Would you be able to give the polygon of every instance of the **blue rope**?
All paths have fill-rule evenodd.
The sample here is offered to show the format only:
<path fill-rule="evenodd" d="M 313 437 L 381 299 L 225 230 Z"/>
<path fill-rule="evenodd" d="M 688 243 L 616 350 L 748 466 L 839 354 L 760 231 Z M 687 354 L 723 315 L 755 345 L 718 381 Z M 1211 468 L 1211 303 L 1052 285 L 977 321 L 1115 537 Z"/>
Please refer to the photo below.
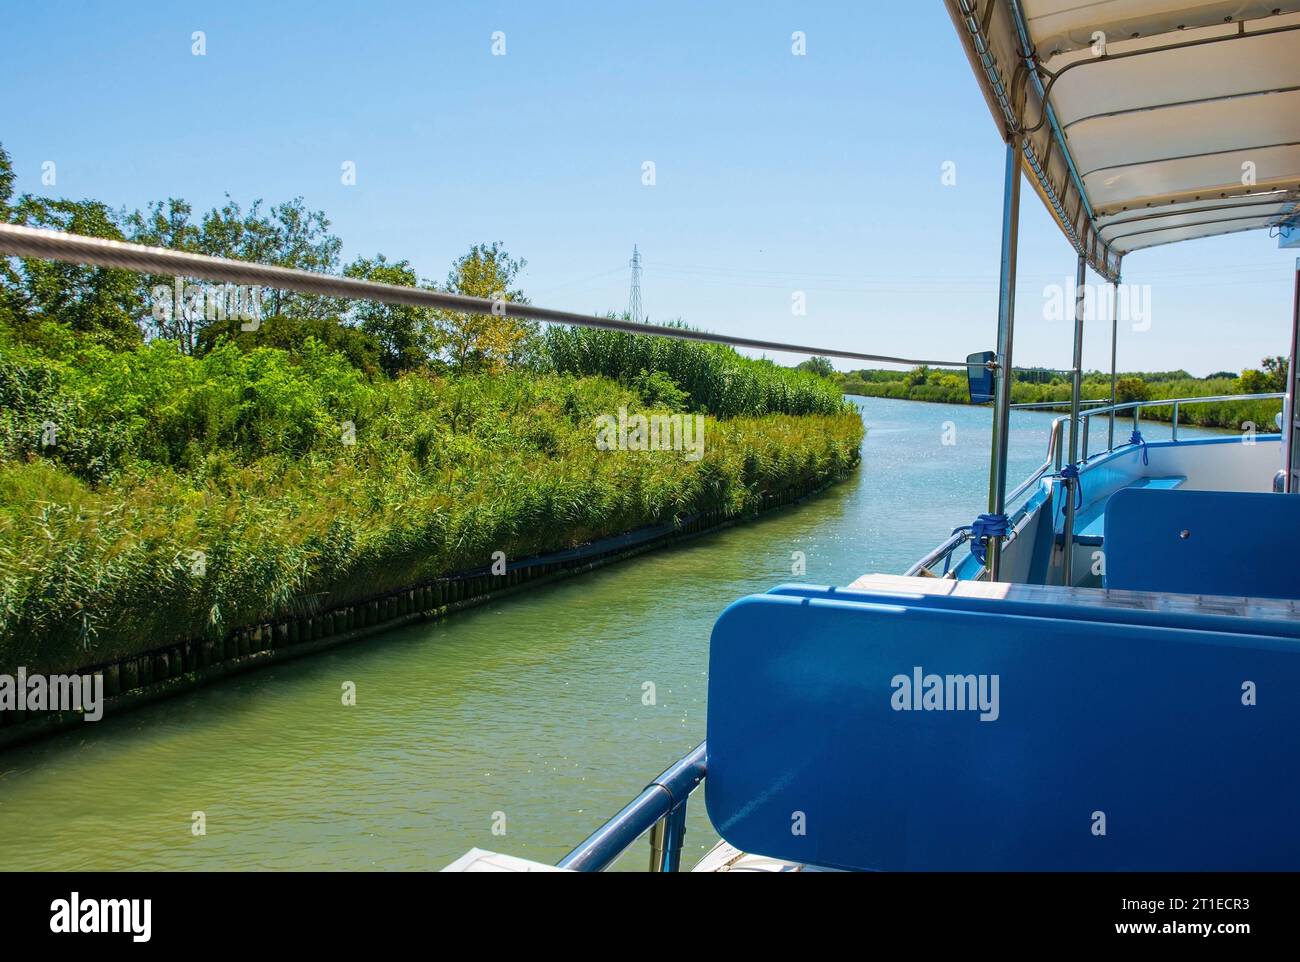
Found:
<path fill-rule="evenodd" d="M 1082 484 L 1078 467 L 1074 464 L 1067 464 L 1060 471 L 1058 477 L 1066 481 L 1071 482 L 1077 493 L 1076 511 L 1082 509 L 1083 505 L 1083 501 Z M 1064 501 L 1062 504 L 1062 512 L 1066 511 Z"/>
<path fill-rule="evenodd" d="M 1132 433 L 1129 440 L 1130 444 L 1142 445 L 1142 459 L 1144 467 L 1149 464 L 1147 446 L 1140 430 L 1135 429 Z"/>
<path fill-rule="evenodd" d="M 1009 531 L 1009 520 L 1006 514 L 980 514 L 970 527 L 971 535 L 970 551 L 980 564 L 986 564 L 986 554 L 987 538 L 992 537 L 1005 537 Z"/>

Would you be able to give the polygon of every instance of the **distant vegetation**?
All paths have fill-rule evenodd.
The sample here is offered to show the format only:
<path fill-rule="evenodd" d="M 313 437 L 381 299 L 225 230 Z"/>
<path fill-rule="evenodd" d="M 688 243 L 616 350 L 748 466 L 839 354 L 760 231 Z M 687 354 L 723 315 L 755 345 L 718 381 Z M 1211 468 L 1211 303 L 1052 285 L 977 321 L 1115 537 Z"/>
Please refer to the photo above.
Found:
<path fill-rule="evenodd" d="M 843 407 L 842 393 L 833 380 L 809 371 L 781 367 L 769 360 L 747 358 L 728 346 L 628 334 L 600 329 L 559 327 L 548 330 L 545 337 L 547 361 L 562 373 L 600 375 L 646 387 L 656 398 L 661 394 L 648 379 L 655 372 L 670 377 L 683 393 L 681 401 L 693 409 L 725 417 L 773 413 L 802 414 L 833 414 Z M 672 407 L 679 398 L 665 398 Z"/>
<path fill-rule="evenodd" d="M 1159 372 L 1125 372 L 1117 375 L 1117 402 L 1237 394 L 1277 393 L 1285 389 L 1287 358 L 1278 356 L 1263 359 L 1261 370 L 1248 369 L 1240 374 L 1219 371 L 1205 378 L 1195 378 L 1185 371 Z M 918 367 L 906 372 L 869 369 L 833 374 L 844 394 L 946 403 L 968 403 L 969 396 L 965 370 L 942 370 Z M 1211 402 L 1180 407 L 1180 422 L 1212 427 L 1240 429 L 1245 422 L 1253 423 L 1260 432 L 1274 431 L 1274 417 L 1282 409 L 1279 401 Z M 1069 402 L 1071 391 L 1070 380 L 1057 372 L 1029 369 L 1018 371 L 1012 389 L 1013 403 Z M 1110 399 L 1110 373 L 1093 371 L 1084 374 L 1081 391 L 1083 399 Z M 1172 407 L 1154 406 L 1143 410 L 1142 419 L 1171 420 Z"/>
<path fill-rule="evenodd" d="M 264 291 L 265 314 L 254 331 L 194 309 L 160 309 L 152 290 L 174 280 L 25 259 L 0 260 L 0 670 L 70 668 L 289 614 L 345 603 L 489 561 L 494 550 L 516 558 L 719 508 L 738 514 L 758 508 L 765 495 L 804 490 L 837 480 L 856 467 L 863 428 L 834 381 L 708 345 L 586 330 L 549 329 L 504 316 L 473 316 Z M 294 201 L 267 208 L 228 203 L 201 216 L 176 198 L 127 214 L 95 202 L 12 196 L 13 172 L 0 149 L 0 216 L 15 222 L 472 295 L 524 301 L 517 279 L 524 265 L 497 244 L 478 244 L 453 264 L 443 284 L 420 278 L 408 262 L 377 255 L 343 265 L 326 217 Z M 694 460 L 681 452 L 597 451 L 595 419 L 620 410 L 706 413 L 704 456 Z"/>

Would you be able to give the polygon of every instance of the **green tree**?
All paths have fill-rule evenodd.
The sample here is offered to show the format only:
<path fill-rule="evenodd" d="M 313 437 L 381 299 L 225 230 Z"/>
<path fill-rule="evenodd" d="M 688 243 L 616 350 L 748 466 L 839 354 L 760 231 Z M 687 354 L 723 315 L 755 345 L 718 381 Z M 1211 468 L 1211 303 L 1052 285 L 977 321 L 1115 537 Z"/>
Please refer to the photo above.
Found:
<path fill-rule="evenodd" d="M 432 310 L 414 306 L 385 304 L 377 301 L 359 301 L 352 304 L 350 314 L 354 323 L 381 345 L 383 367 L 391 374 L 426 364 L 439 346 Z M 414 269 L 407 260 L 390 262 L 381 254 L 372 259 L 359 257 L 344 268 L 345 276 L 382 283 L 412 287 L 422 286 Z"/>
<path fill-rule="evenodd" d="M 256 199 L 246 212 L 227 195 L 225 204 L 208 212 L 202 219 L 199 249 L 204 254 L 297 269 L 334 274 L 338 269 L 342 240 L 329 232 L 330 222 L 323 211 L 308 211 L 301 197 L 271 207 L 264 214 L 262 199 Z M 332 298 L 271 289 L 265 292 L 263 301 L 271 315 L 291 314 L 325 318 L 339 313 L 340 305 Z"/>
<path fill-rule="evenodd" d="M 141 210 L 123 214 L 123 225 L 130 240 L 135 243 L 193 253 L 204 253 L 201 227 L 192 220 L 193 212 L 191 205 L 180 198 L 170 198 L 165 201 L 156 201 Z M 139 274 L 137 280 L 141 302 L 146 307 L 140 322 L 153 336 L 176 342 L 184 353 L 193 353 L 204 318 L 184 306 L 175 304 L 175 278 L 169 275 Z"/>
<path fill-rule="evenodd" d="M 273 261 L 278 255 L 278 240 L 272 218 L 262 213 L 263 200 L 256 199 L 246 213 L 227 193 L 225 204 L 219 208 L 213 208 L 202 217 L 201 246 L 203 253 L 214 256 L 265 263 Z"/>
<path fill-rule="evenodd" d="M 119 349 L 140 342 L 141 332 L 136 320 L 141 310 L 137 278 L 129 271 L 78 265 L 36 258 L 17 258 L 17 268 L 8 272 L 6 301 L 17 318 L 50 320 L 90 335 L 105 344 Z M 98 201 L 58 200 L 23 194 L 9 212 L 13 223 L 121 241 L 125 239 L 112 211 Z"/>
<path fill-rule="evenodd" d="M 269 221 L 275 244 L 270 263 L 280 266 L 317 272 L 334 273 L 338 270 L 342 240 L 329 232 L 330 222 L 323 211 L 308 211 L 301 196 L 271 208 Z M 328 316 L 338 312 L 334 299 L 291 292 L 271 291 L 270 302 L 272 313 L 294 313 L 304 316 Z"/>
<path fill-rule="evenodd" d="M 123 225 L 133 242 L 189 252 L 203 252 L 201 227 L 192 221 L 193 210 L 190 204 L 178 198 L 170 198 L 165 201 L 156 201 L 145 208 L 123 216 Z"/>
<path fill-rule="evenodd" d="M 1267 392 L 1272 393 L 1283 392 L 1287 390 L 1287 374 L 1290 360 L 1284 356 L 1272 356 L 1262 359 L 1263 370 L 1267 378 Z"/>
<path fill-rule="evenodd" d="M 500 313 L 469 315 L 457 312 L 437 312 L 436 318 L 440 333 L 440 347 L 449 364 L 456 370 L 497 370 L 508 364 L 518 362 L 527 354 L 530 342 L 536 339 L 538 324 L 509 316 L 507 309 Z M 447 279 L 446 291 L 462 295 L 518 303 L 529 303 L 521 290 L 514 286 L 517 277 L 527 264 L 525 260 L 511 258 L 499 242 L 474 245 L 468 253 L 454 263 Z"/>
<path fill-rule="evenodd" d="M 1245 394 L 1252 394 L 1269 393 L 1273 391 L 1271 376 L 1262 371 L 1254 369 L 1246 369 L 1242 373 L 1237 382 L 1238 393 Z"/>
<path fill-rule="evenodd" d="M 826 377 L 830 377 L 834 376 L 835 372 L 833 365 L 829 358 L 822 356 L 815 356 L 797 365 L 798 369 L 810 371 L 820 376 Z"/>
<path fill-rule="evenodd" d="M 13 193 L 15 178 L 10 157 L 0 143 L 0 221 L 7 222 L 10 218 L 9 202 Z M 12 313 L 18 285 L 18 277 L 8 258 L 0 258 L 0 310 Z"/>
<path fill-rule="evenodd" d="M 322 211 L 308 211 L 301 197 L 265 210 L 259 198 L 246 210 L 228 196 L 224 206 L 210 210 L 195 222 L 191 205 L 177 197 L 157 202 L 124 217 L 132 242 L 263 264 L 328 273 L 337 272 L 342 240 L 328 232 L 330 222 Z M 343 311 L 343 304 L 336 298 L 265 289 L 260 300 L 270 316 L 289 315 L 322 319 L 333 317 Z M 177 341 L 184 352 L 192 352 L 208 319 L 172 309 L 171 316 L 147 317 L 145 323 L 158 336 Z M 140 281 L 144 302 L 151 303 L 154 287 L 173 285 L 174 278 L 146 275 Z"/>
<path fill-rule="evenodd" d="M 11 158 L 0 143 L 0 219 L 8 221 L 9 207 L 9 202 L 12 196 L 15 180 L 15 175 L 12 167 Z"/>
<path fill-rule="evenodd" d="M 1117 379 L 1116 388 L 1117 403 L 1126 403 L 1136 401 L 1144 401 L 1150 399 L 1150 388 L 1142 378 L 1130 377 Z"/>

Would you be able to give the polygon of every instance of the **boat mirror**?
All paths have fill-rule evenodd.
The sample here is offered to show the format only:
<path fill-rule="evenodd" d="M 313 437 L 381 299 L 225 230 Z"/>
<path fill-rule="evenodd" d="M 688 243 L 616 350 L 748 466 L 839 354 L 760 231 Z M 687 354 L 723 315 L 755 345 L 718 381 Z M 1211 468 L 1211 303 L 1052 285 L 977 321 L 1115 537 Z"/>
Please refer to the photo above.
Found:
<path fill-rule="evenodd" d="M 995 372 L 991 365 L 996 355 L 991 351 L 971 353 L 967 358 L 967 371 L 970 403 L 979 404 L 993 401 L 995 392 Z"/>

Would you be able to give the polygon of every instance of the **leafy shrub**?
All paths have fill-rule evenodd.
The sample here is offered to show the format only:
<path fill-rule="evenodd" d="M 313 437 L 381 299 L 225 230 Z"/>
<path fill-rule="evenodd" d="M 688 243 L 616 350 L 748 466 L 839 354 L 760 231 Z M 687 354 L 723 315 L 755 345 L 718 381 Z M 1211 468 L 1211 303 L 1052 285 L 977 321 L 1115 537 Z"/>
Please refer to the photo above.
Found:
<path fill-rule="evenodd" d="M 293 356 L 300 356 L 308 351 L 308 342 L 312 340 L 345 357 L 351 365 L 372 377 L 380 373 L 383 347 L 375 337 L 360 328 L 341 323 L 333 318 L 275 316 L 262 319 L 256 330 L 244 331 L 239 320 L 212 323 L 200 330 L 196 354 L 209 354 L 223 339 L 246 351 L 261 347 L 277 347 Z"/>

